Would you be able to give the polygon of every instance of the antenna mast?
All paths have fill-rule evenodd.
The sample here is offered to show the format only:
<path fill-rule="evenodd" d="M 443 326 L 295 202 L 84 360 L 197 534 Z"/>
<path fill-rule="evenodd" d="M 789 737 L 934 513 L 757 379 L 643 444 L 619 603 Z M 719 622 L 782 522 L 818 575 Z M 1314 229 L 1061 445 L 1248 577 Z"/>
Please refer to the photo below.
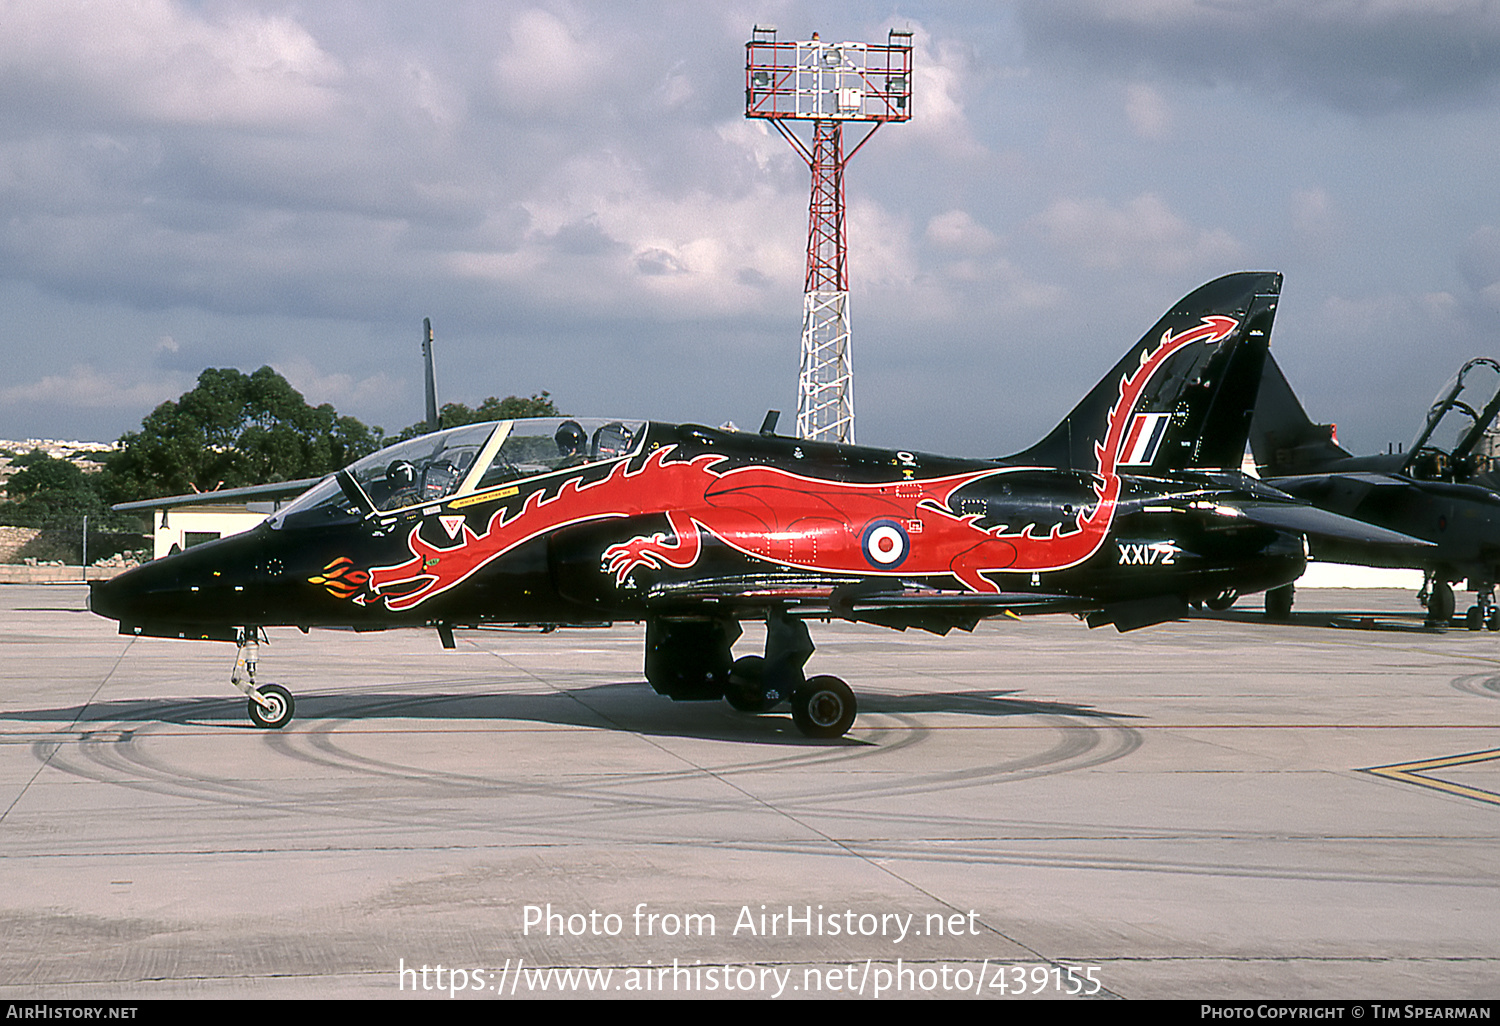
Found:
<path fill-rule="evenodd" d="M 427 431 L 431 432 L 439 430 L 441 426 L 439 409 L 437 403 L 433 349 L 432 348 L 434 339 L 430 318 L 423 318 L 423 329 L 422 348 L 425 370 L 425 390 Z"/>
<path fill-rule="evenodd" d="M 796 433 L 801 438 L 853 443 L 855 438 L 844 199 L 844 170 L 849 161 L 884 122 L 910 120 L 912 32 L 891 29 L 886 45 L 855 42 L 823 43 L 815 32 L 810 41 L 778 42 L 775 27 L 756 26 L 746 47 L 746 117 L 767 119 L 806 161 L 812 174 Z M 845 121 L 870 125 L 854 148 L 844 154 L 842 132 Z M 806 141 L 792 129 L 793 121 L 812 121 L 811 141 Z"/>

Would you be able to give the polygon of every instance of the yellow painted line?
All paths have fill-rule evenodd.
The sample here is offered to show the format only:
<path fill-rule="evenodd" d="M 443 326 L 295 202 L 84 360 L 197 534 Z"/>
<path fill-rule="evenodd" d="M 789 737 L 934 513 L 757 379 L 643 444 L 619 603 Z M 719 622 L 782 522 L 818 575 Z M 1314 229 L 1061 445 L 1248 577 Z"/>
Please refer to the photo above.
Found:
<path fill-rule="evenodd" d="M 1449 657 L 1474 661 L 1492 665 L 1500 664 L 1500 658 L 1478 654 L 1472 654 L 1449 649 L 1444 650 L 1417 648 L 1412 651 L 1418 654 L 1424 654 L 1436 657 Z"/>
<path fill-rule="evenodd" d="M 1496 749 L 1448 757 L 1363 769 L 1362 771 L 1405 783 L 1413 784 L 1500 806 L 1500 794 L 1423 775 L 1427 771 L 1436 770 L 1500 759 L 1500 749 Z"/>

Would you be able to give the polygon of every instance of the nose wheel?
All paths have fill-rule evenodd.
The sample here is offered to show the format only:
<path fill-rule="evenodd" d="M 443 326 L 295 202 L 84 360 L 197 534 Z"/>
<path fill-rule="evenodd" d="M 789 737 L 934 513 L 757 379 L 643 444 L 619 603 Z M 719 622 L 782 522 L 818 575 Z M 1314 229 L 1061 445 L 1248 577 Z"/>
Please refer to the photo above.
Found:
<path fill-rule="evenodd" d="M 1290 620 L 1295 594 L 1293 585 L 1288 584 L 1283 586 L 1271 589 L 1266 592 L 1264 602 L 1264 611 L 1266 619 L 1274 621 L 1285 621 Z"/>
<path fill-rule="evenodd" d="M 279 729 L 291 721 L 294 711 L 294 700 L 287 688 L 274 684 L 256 685 L 255 678 L 260 632 L 258 628 L 237 629 L 238 654 L 230 683 L 247 696 L 249 717 L 255 726 L 265 729 Z"/>
<path fill-rule="evenodd" d="M 257 690 L 259 697 L 264 703 L 252 695 L 248 703 L 249 717 L 257 727 L 268 729 L 279 729 L 291 720 L 294 710 L 294 701 L 290 692 L 283 687 L 273 684 L 261 685 Z"/>

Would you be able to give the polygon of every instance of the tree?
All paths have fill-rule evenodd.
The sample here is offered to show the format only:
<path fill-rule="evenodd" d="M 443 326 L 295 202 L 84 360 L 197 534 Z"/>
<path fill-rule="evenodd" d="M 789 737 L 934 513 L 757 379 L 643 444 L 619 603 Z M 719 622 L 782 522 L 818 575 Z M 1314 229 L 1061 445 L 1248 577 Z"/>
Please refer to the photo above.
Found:
<path fill-rule="evenodd" d="M 485 399 L 478 407 L 472 409 L 463 403 L 446 403 L 441 408 L 439 417 L 441 428 L 447 428 L 495 420 L 503 420 L 532 417 L 553 417 L 562 415 L 546 390 L 526 398 L 511 396 L 501 399 L 492 396 Z M 403 429 L 396 440 L 409 439 L 428 432 L 429 426 L 423 421 Z"/>
<path fill-rule="evenodd" d="M 120 449 L 107 459 L 111 491 L 120 501 L 321 476 L 378 449 L 384 443 L 383 432 L 337 412 L 330 403 L 312 407 L 279 373 L 266 366 L 247 376 L 234 368 L 203 370 L 195 388 L 173 401 L 164 402 L 143 420 L 141 430 L 121 436 Z"/>
<path fill-rule="evenodd" d="M 84 516 L 89 516 L 93 530 L 129 531 L 135 527 L 136 517 L 112 513 L 105 498 L 105 475 L 101 473 L 84 473 L 74 462 L 53 458 L 39 450 L 13 459 L 12 464 L 20 469 L 14 472 L 6 483 L 7 502 L 0 503 L 0 523 L 46 529 L 77 529 Z"/>

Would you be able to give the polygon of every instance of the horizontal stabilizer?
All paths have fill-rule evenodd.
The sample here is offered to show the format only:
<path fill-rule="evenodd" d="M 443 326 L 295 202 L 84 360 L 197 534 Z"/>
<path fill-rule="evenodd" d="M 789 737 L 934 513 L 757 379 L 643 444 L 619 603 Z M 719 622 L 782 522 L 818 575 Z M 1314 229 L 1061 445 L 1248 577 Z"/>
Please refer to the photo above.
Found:
<path fill-rule="evenodd" d="M 1245 502 L 1232 504 L 1232 508 L 1251 521 L 1284 530 L 1297 532 L 1312 536 L 1358 543 L 1423 548 L 1432 548 L 1434 543 L 1380 527 L 1311 506 L 1274 503 Z"/>

